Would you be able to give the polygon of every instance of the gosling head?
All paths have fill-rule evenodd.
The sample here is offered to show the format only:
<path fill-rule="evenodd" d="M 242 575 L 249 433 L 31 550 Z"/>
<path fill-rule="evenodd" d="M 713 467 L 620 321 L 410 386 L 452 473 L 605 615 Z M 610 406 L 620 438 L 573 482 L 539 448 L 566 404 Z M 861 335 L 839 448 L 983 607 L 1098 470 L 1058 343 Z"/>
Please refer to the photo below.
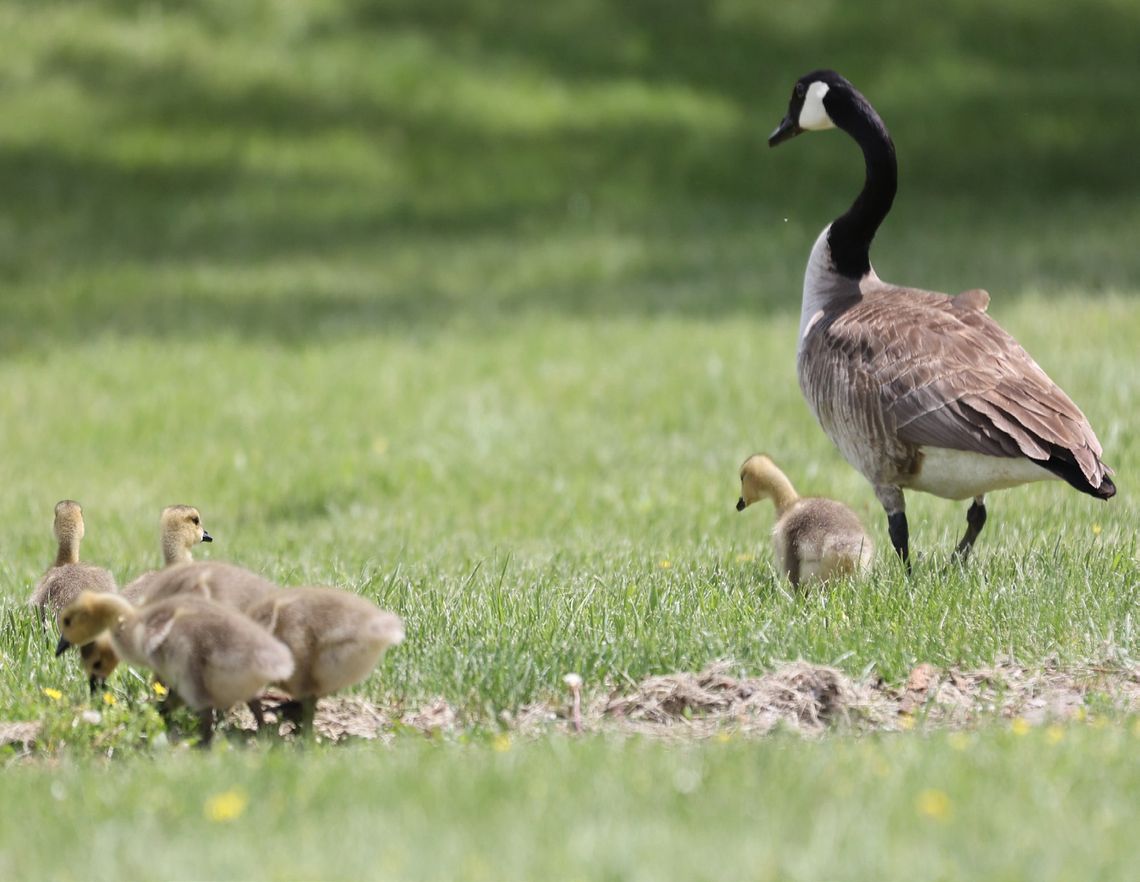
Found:
<path fill-rule="evenodd" d="M 161 518 L 162 543 L 167 564 L 192 560 L 190 550 L 199 542 L 213 542 L 212 538 L 202 525 L 200 513 L 195 507 L 187 505 L 171 505 L 164 509 Z"/>
<path fill-rule="evenodd" d="M 98 636 L 116 623 L 121 604 L 128 603 L 115 595 L 102 592 L 83 591 L 78 598 L 60 612 L 59 623 L 61 636 L 56 648 L 56 657 L 60 656 L 72 645 L 82 646 L 91 642 Z"/>
<path fill-rule="evenodd" d="M 741 493 L 736 506 L 737 511 L 741 511 L 755 502 L 768 498 L 776 498 L 779 485 L 787 480 L 783 474 L 766 454 L 754 454 L 744 461 L 740 469 Z"/>
<path fill-rule="evenodd" d="M 867 103 L 846 79 L 834 71 L 825 69 L 811 72 L 798 80 L 793 89 L 787 114 L 768 139 L 769 146 L 773 147 L 806 131 L 820 131 L 836 127 L 836 118 L 843 116 L 845 109 Z"/>
<path fill-rule="evenodd" d="M 89 688 L 92 694 L 105 685 L 106 680 L 117 667 L 119 659 L 113 648 L 109 637 L 105 633 L 99 635 L 91 642 L 81 646 L 79 650 L 83 668 L 88 677 Z"/>

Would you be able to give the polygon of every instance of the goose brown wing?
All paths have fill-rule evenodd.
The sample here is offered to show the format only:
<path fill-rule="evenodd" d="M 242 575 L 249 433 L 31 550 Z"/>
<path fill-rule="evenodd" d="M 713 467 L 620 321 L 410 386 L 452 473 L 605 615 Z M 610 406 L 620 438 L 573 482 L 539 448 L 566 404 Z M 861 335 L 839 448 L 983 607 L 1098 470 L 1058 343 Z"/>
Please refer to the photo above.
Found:
<path fill-rule="evenodd" d="M 869 372 L 878 388 L 885 423 L 908 445 L 941 447 L 1003 457 L 1024 456 L 1037 461 L 1081 489 L 1086 482 L 1093 491 L 1102 487 L 1110 470 L 1100 461 L 1102 448 L 1082 412 L 1009 334 L 977 307 L 935 293 L 889 288 L 871 293 L 836 317 L 826 329 L 831 347 L 861 361 L 858 370 Z"/>

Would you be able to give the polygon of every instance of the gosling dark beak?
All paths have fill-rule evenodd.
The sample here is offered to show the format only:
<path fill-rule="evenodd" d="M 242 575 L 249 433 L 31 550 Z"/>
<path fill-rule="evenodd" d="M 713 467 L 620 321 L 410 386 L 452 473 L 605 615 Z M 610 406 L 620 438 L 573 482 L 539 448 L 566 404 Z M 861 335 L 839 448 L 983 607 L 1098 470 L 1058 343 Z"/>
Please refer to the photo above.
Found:
<path fill-rule="evenodd" d="M 746 504 L 743 498 L 744 497 L 740 497 L 736 505 L 736 509 L 738 512 L 742 511 L 746 508 Z"/>
<path fill-rule="evenodd" d="M 790 116 L 786 116 L 768 138 L 768 144 L 770 148 L 794 137 L 803 131 L 796 122 Z"/>
<path fill-rule="evenodd" d="M 212 536 L 207 532 L 203 530 L 202 542 L 212 542 L 213 540 Z"/>
<path fill-rule="evenodd" d="M 95 675 L 91 675 L 89 678 L 89 686 L 90 694 L 94 695 L 99 691 L 105 687 L 105 681 Z"/>
<path fill-rule="evenodd" d="M 55 651 L 55 656 L 58 657 L 62 655 L 66 650 L 73 645 L 66 638 L 61 636 Z"/>

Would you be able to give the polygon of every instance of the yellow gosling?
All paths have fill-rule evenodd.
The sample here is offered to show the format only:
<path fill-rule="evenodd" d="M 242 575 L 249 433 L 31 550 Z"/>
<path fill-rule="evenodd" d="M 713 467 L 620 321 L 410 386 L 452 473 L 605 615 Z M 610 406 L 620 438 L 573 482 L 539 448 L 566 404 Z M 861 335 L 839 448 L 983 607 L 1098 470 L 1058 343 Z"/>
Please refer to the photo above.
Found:
<path fill-rule="evenodd" d="M 38 610 L 41 621 L 45 621 L 47 611 L 58 621 L 59 612 L 86 590 L 101 592 L 112 592 L 116 590 L 116 582 L 111 573 L 103 568 L 79 562 L 80 545 L 86 533 L 82 509 L 79 503 L 72 500 L 62 500 L 55 505 L 53 529 L 58 545 L 56 560 L 36 584 L 29 599 L 29 605 Z"/>
<path fill-rule="evenodd" d="M 317 699 L 358 683 L 369 675 L 387 649 L 402 642 L 405 636 L 403 622 L 396 614 L 384 611 L 368 600 L 350 592 L 328 587 L 303 587 L 281 590 L 248 609 L 250 617 L 290 648 L 295 664 L 291 676 L 274 681 L 293 698 L 300 713 L 298 721 L 303 732 L 311 732 Z"/>
<path fill-rule="evenodd" d="M 242 614 L 216 603 L 193 596 L 178 597 L 137 607 L 119 595 L 85 592 L 61 613 L 61 636 L 56 655 L 62 654 L 70 645 L 87 643 L 106 631 L 116 655 L 130 663 L 151 669 L 184 703 L 199 715 L 201 744 L 208 744 L 213 734 L 214 712 L 254 698 L 268 683 L 289 680 L 295 666 L 289 648 Z"/>
<path fill-rule="evenodd" d="M 214 538 L 204 529 L 198 508 L 187 505 L 170 505 L 163 510 L 160 520 L 161 541 L 165 568 L 193 561 L 192 548 L 203 542 L 212 542 Z M 163 570 L 154 570 L 140 576 L 124 587 L 122 592 L 131 602 L 138 603 L 146 593 L 151 581 Z"/>
<path fill-rule="evenodd" d="M 772 540 L 777 564 L 794 587 L 812 582 L 823 583 L 838 575 L 869 572 L 873 556 L 873 545 L 858 517 L 850 508 L 837 501 L 820 497 L 800 497 L 787 477 L 767 455 L 755 454 L 747 459 L 740 468 L 741 495 L 737 503 L 738 512 L 761 499 L 771 498 L 775 504 L 777 519 L 772 532 Z"/>

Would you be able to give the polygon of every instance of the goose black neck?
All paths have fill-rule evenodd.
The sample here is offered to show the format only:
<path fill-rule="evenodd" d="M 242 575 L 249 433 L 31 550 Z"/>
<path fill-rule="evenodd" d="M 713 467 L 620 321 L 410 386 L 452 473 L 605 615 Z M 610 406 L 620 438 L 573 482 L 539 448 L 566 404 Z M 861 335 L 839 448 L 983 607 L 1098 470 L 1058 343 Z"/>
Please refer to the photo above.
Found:
<path fill-rule="evenodd" d="M 829 113 L 836 126 L 849 134 L 859 145 L 863 152 L 866 166 L 866 176 L 863 188 L 848 211 L 833 222 L 828 239 L 835 270 L 844 276 L 860 280 L 870 270 L 869 249 L 876 232 L 891 208 L 897 187 L 897 166 L 894 145 L 886 128 L 878 114 L 862 96 L 855 92 L 855 100 L 843 103 L 841 107 L 829 108 Z"/>

